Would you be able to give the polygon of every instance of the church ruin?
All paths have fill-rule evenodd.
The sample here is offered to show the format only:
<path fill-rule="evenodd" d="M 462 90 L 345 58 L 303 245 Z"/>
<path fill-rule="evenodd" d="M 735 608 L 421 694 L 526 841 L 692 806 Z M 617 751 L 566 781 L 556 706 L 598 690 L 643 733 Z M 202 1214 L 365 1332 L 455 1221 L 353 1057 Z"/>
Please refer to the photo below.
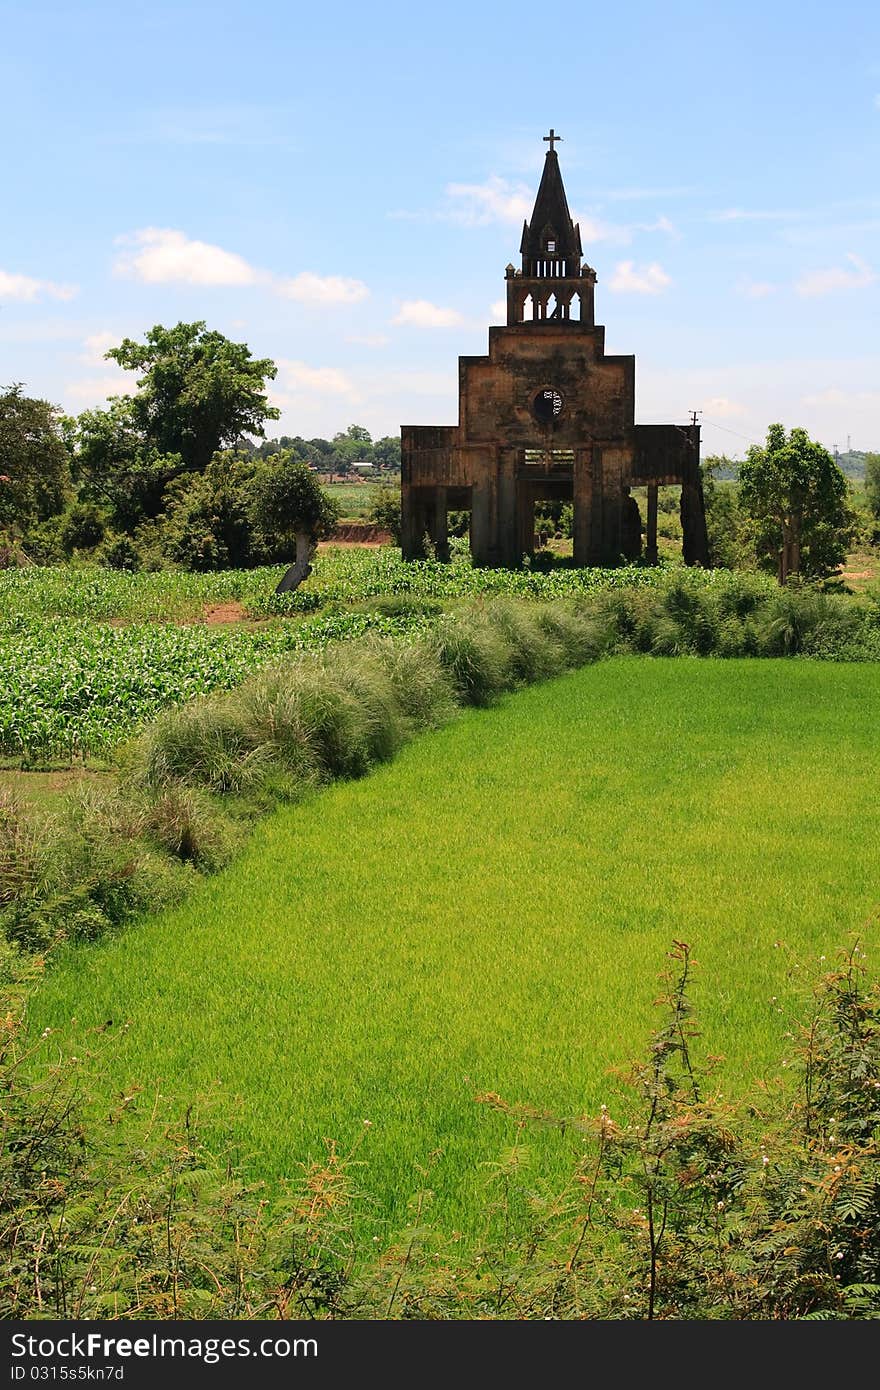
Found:
<path fill-rule="evenodd" d="M 534 552 L 535 501 L 549 499 L 573 503 L 573 559 L 577 566 L 610 566 L 642 554 L 642 523 L 631 488 L 647 487 L 645 559 L 657 561 L 657 489 L 664 485 L 680 485 L 684 562 L 707 565 L 708 543 L 699 462 L 700 433 L 698 424 L 635 425 L 635 357 L 604 353 L 605 330 L 594 319 L 595 270 L 583 263 L 580 232 L 570 215 L 551 128 L 543 173 L 531 219 L 522 229 L 522 268 L 506 267 L 507 325 L 489 327 L 489 355 L 459 357 L 459 425 L 402 427 L 402 548 L 405 559 L 422 558 L 428 537 L 439 559 L 448 557 L 447 514 L 452 508 L 471 511 L 470 544 L 474 564 L 515 568 Z"/>

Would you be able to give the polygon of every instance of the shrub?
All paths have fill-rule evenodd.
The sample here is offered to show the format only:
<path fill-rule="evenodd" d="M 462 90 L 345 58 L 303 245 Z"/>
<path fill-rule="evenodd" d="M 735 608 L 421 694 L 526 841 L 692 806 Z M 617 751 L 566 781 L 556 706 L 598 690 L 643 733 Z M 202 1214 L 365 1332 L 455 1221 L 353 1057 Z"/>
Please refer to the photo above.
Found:
<path fill-rule="evenodd" d="M 492 627 L 503 635 L 509 650 L 508 661 L 510 676 L 514 685 L 527 684 L 560 674 L 566 664 L 564 647 L 550 627 L 541 623 L 537 614 L 530 608 L 509 603 L 500 602 L 492 605 L 487 615 Z"/>
<path fill-rule="evenodd" d="M 373 639 L 373 650 L 388 676 L 398 708 L 412 732 L 439 727 L 448 722 L 457 711 L 454 686 L 448 670 L 440 663 L 434 645 L 429 637 L 409 639 Z"/>
<path fill-rule="evenodd" d="M 143 561 L 141 553 L 136 544 L 127 535 L 118 535 L 108 538 L 101 548 L 99 556 L 100 562 L 103 566 L 109 569 L 131 572 L 136 572 L 141 569 Z"/>
<path fill-rule="evenodd" d="M 163 715 L 144 731 L 132 748 L 132 753 L 122 755 L 123 765 L 132 766 L 138 781 L 146 787 L 157 788 L 176 780 L 202 785 L 220 792 L 241 790 L 242 781 L 242 760 L 248 750 L 247 739 L 235 703 L 206 697 Z"/>
<path fill-rule="evenodd" d="M 379 527 L 389 532 L 395 545 L 399 545 L 401 538 L 401 495 L 399 489 L 383 485 L 372 489 L 369 498 L 368 518 Z"/>
<path fill-rule="evenodd" d="M 43 861 L 42 845 L 45 833 L 32 814 L 27 812 L 18 799 L 6 789 L 0 789 L 0 908 L 28 892 L 39 879 Z"/>
<path fill-rule="evenodd" d="M 241 831 L 209 796 L 194 788 L 172 784 L 161 789 L 148 806 L 145 818 L 145 833 L 159 848 L 175 858 L 207 871 L 217 870 L 230 861 L 242 838 Z"/>
<path fill-rule="evenodd" d="M 437 625 L 436 634 L 437 653 L 442 666 L 451 676 L 457 694 L 464 704 L 486 706 L 510 685 L 509 664 L 509 648 L 501 633 L 478 614 L 470 614 L 465 618 L 444 617 Z"/>

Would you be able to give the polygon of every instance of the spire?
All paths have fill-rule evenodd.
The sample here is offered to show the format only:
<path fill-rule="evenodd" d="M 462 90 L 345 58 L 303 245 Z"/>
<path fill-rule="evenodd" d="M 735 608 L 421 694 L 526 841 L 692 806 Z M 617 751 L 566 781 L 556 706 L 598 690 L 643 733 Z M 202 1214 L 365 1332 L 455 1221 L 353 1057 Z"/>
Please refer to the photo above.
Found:
<path fill-rule="evenodd" d="M 521 250 L 523 257 L 523 273 L 528 274 L 534 261 L 549 259 L 567 263 L 561 273 L 578 274 L 582 252 L 579 228 L 571 219 L 554 143 L 562 139 L 551 129 L 549 136 L 543 137 L 549 144 L 542 177 L 530 222 L 524 223 Z"/>

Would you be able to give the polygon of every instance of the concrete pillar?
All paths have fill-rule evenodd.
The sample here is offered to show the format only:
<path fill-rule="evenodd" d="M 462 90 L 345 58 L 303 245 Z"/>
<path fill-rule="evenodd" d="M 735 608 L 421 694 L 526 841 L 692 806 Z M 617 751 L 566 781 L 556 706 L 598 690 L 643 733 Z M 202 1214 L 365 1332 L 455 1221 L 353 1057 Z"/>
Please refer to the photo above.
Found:
<path fill-rule="evenodd" d="M 682 486 L 680 509 L 683 537 L 683 556 L 685 564 L 709 567 L 709 551 L 702 484 L 690 482 Z"/>
<path fill-rule="evenodd" d="M 470 546 L 473 563 L 479 566 L 490 566 L 498 563 L 497 551 L 497 451 L 491 446 L 470 447 L 462 456 L 462 465 L 465 472 L 472 479 L 471 500 Z"/>
<path fill-rule="evenodd" d="M 517 488 L 516 471 L 517 451 L 512 448 L 499 449 L 498 464 L 498 497 L 496 542 L 498 554 L 495 562 L 513 569 L 520 566 L 522 555 L 518 548 L 519 538 L 517 519 Z"/>
<path fill-rule="evenodd" d="M 488 479 L 482 478 L 474 482 L 472 489 L 470 535 L 470 549 L 473 563 L 478 566 L 487 566 L 491 563 L 490 490 Z"/>
<path fill-rule="evenodd" d="M 622 526 L 623 486 L 622 476 L 623 456 L 621 450 L 608 448 L 601 451 L 602 503 L 601 534 L 601 564 L 612 565 L 619 563 L 623 548 Z"/>
<path fill-rule="evenodd" d="M 573 489 L 573 556 L 576 566 L 585 567 L 594 564 L 593 528 L 595 497 L 593 463 L 593 450 L 588 447 L 575 449 Z"/>
<path fill-rule="evenodd" d="M 658 483 L 647 483 L 647 511 L 645 559 L 651 564 L 656 564 L 658 559 L 657 534 L 658 506 Z"/>

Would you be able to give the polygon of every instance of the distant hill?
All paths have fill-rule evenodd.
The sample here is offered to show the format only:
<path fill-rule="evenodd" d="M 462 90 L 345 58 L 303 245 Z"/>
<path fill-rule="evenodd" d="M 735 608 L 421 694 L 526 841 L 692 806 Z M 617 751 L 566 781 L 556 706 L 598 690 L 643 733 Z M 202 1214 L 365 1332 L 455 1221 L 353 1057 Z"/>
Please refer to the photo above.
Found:
<path fill-rule="evenodd" d="M 838 465 L 846 476 L 854 481 L 863 481 L 865 476 L 865 458 L 870 451 L 849 450 L 843 453 L 835 451 L 833 456 Z M 721 456 L 719 464 L 713 471 L 715 478 L 719 481 L 732 480 L 737 478 L 740 461 Z M 707 456 L 702 462 L 707 463 L 712 456 Z"/>
<path fill-rule="evenodd" d="M 851 450 L 844 453 L 835 452 L 833 456 L 843 472 L 852 479 L 862 481 L 865 476 L 865 463 L 866 453 L 871 451 L 859 451 Z"/>

